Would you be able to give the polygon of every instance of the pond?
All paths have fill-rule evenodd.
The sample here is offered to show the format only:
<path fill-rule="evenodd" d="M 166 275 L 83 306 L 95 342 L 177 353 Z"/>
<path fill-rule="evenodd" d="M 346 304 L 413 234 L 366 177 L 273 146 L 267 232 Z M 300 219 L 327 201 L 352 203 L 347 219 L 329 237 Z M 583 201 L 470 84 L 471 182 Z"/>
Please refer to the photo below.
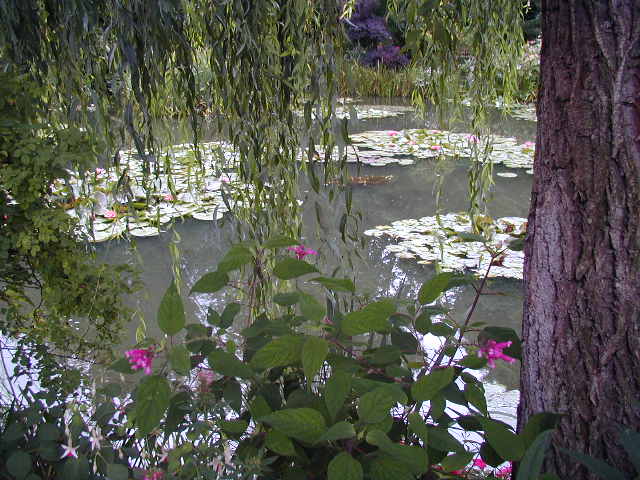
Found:
<path fill-rule="evenodd" d="M 362 212 L 361 233 L 405 219 L 418 219 L 440 213 L 463 212 L 468 208 L 468 160 L 449 158 L 420 159 L 409 165 L 389 164 L 384 166 L 350 165 L 350 173 L 356 179 L 352 186 L 354 210 Z M 114 263 L 128 262 L 140 267 L 145 289 L 130 302 L 147 320 L 150 337 L 157 333 L 154 320 L 160 299 L 172 278 L 172 260 L 167 244 L 179 241 L 180 264 L 184 286 L 189 287 L 205 273 L 213 270 L 229 245 L 231 230 L 228 225 L 220 227 L 216 223 L 186 218 L 178 221 L 157 236 L 127 240 L 114 240 L 100 244 L 98 250 L 101 258 Z M 359 252 L 362 258 L 355 263 L 356 286 L 359 292 L 368 292 L 373 296 L 401 296 L 414 299 L 421 284 L 435 274 L 433 264 L 419 263 L 420 258 L 403 258 L 395 246 L 398 242 L 388 235 L 368 236 L 366 247 Z M 485 295 L 481 297 L 474 319 L 491 325 L 511 327 L 520 332 L 522 313 L 522 287 L 521 280 L 500 277 L 489 280 Z M 493 217 L 527 217 L 532 176 L 524 168 L 508 168 L 500 164 L 494 166 L 495 179 L 489 213 Z M 491 410 L 502 412 L 505 420 L 513 423 L 518 400 L 518 367 L 500 361 L 496 368 L 483 373 Z M 390 117 L 362 119 L 350 123 L 350 134 L 375 131 L 382 132 L 419 128 L 434 128 L 433 120 L 422 120 L 407 108 Z M 315 197 L 303 187 L 305 244 L 319 251 L 318 262 L 336 267 L 336 256 L 316 235 Z M 517 144 L 534 141 L 535 137 L 535 122 L 504 116 L 495 111 L 491 127 L 497 136 L 515 137 Z M 204 294 L 184 300 L 189 321 L 205 320 L 208 308 L 222 305 L 223 297 Z M 456 287 L 445 301 L 455 307 L 455 317 L 460 321 L 475 297 L 472 287 Z M 342 211 L 334 206 L 324 209 L 320 219 L 325 229 L 335 235 Z M 137 322 L 131 322 L 128 346 L 134 343 Z M 453 131 L 466 132 L 464 122 L 454 126 Z M 357 103 L 371 105 L 371 101 L 366 99 Z M 438 203 L 435 196 L 438 189 L 441 193 Z M 376 108 L 385 109 L 385 105 L 377 104 Z"/>

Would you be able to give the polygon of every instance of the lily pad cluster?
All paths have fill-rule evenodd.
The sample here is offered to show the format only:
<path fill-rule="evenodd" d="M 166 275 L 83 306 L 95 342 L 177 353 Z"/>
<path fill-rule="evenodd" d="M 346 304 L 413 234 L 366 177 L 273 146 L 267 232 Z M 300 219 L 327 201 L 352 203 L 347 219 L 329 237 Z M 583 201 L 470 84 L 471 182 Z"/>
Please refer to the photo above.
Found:
<path fill-rule="evenodd" d="M 118 168 L 107 170 L 100 168 L 81 175 L 76 172 L 72 174 L 68 182 L 56 181 L 51 193 L 65 205 L 68 214 L 78 218 L 78 234 L 94 242 L 102 242 L 125 234 L 140 237 L 159 235 L 161 227 L 175 219 L 188 216 L 198 220 L 211 221 L 221 218 L 228 208 L 223 198 L 223 189 L 230 193 L 237 187 L 248 188 L 239 182 L 234 172 L 226 172 L 233 164 L 237 158 L 230 145 L 224 142 L 208 142 L 199 145 L 204 162 L 197 162 L 192 144 L 175 145 L 158 161 L 146 166 L 152 171 L 145 173 L 145 162 L 133 151 L 121 151 Z M 230 202 L 233 196 L 229 195 L 226 202 Z M 68 203 L 65 198 L 73 198 Z"/>
<path fill-rule="evenodd" d="M 348 151 L 348 161 L 356 161 L 359 156 L 361 161 L 372 166 L 383 166 L 393 163 L 397 163 L 401 165 L 413 163 L 412 158 L 433 158 L 442 155 L 476 158 L 478 153 L 482 159 L 486 149 L 488 153 L 488 159 L 495 164 L 502 164 L 509 168 L 533 168 L 534 142 L 518 143 L 515 138 L 510 137 L 492 136 L 488 146 L 488 138 L 479 138 L 469 133 L 456 133 L 448 131 L 420 129 L 408 129 L 400 131 L 387 130 L 363 132 L 349 136 L 351 140 L 355 145 L 355 151 Z"/>
<path fill-rule="evenodd" d="M 514 241 L 523 237 L 526 231 L 527 219 L 518 217 L 504 217 L 494 220 L 489 217 L 481 217 L 478 221 L 486 238 L 482 243 L 480 235 L 473 235 L 471 222 L 467 214 L 450 213 L 442 216 L 429 216 L 418 219 L 405 219 L 364 231 L 365 235 L 375 237 L 390 236 L 398 243 L 387 246 L 385 251 L 392 253 L 398 258 L 409 259 L 418 259 L 419 264 L 429 264 L 437 261 L 444 271 L 470 271 L 480 276 L 485 274 L 491 261 L 490 250 L 503 252 L 493 261 L 488 277 L 502 277 L 522 279 L 524 256 L 522 251 L 513 250 L 508 247 Z"/>

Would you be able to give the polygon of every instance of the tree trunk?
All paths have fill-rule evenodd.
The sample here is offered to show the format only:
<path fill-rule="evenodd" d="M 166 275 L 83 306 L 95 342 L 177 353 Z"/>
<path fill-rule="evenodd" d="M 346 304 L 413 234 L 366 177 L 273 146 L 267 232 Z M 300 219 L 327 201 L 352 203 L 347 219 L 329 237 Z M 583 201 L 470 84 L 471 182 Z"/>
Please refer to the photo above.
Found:
<path fill-rule="evenodd" d="M 548 411 L 566 414 L 560 424 L 548 456 L 547 471 L 553 471 L 563 479 L 589 479 L 588 472 L 559 450 L 563 447 L 601 458 L 627 473 L 634 471 L 618 441 L 617 426 L 623 425 L 640 431 L 640 248 L 640 0 L 542 0 L 541 87 L 538 102 L 538 126 L 532 199 L 525 253 L 525 303 L 523 325 L 524 342 L 519 427 L 534 413 Z"/>

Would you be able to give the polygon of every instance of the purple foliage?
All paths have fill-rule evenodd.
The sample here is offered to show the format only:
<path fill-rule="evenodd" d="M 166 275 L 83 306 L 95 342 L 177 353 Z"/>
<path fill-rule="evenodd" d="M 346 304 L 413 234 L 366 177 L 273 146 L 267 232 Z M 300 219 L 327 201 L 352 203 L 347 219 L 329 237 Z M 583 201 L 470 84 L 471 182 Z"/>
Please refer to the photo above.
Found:
<path fill-rule="evenodd" d="M 378 0 L 357 0 L 355 7 L 354 12 L 351 18 L 352 21 L 356 20 L 356 21 L 364 19 L 375 15 L 375 11 L 378 7 Z"/>
<path fill-rule="evenodd" d="M 409 62 L 409 58 L 400 52 L 400 47 L 391 45 L 379 45 L 377 48 L 369 50 L 361 59 L 361 63 L 366 66 L 374 67 L 381 63 L 386 67 L 395 69 L 405 67 Z"/>
<path fill-rule="evenodd" d="M 381 42 L 392 39 L 392 36 L 388 29 L 384 18 L 377 16 L 373 16 L 354 21 L 352 18 L 351 21 L 352 25 L 348 25 L 347 30 L 350 40 L 357 41 L 366 40 L 370 42 Z"/>

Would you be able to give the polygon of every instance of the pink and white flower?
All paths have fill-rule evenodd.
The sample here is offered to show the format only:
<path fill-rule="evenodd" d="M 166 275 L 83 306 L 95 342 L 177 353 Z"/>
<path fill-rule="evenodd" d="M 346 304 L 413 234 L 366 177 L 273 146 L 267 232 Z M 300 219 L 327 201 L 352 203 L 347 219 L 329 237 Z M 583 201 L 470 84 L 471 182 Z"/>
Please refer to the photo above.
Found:
<path fill-rule="evenodd" d="M 143 369 L 146 375 L 150 375 L 152 372 L 152 365 L 154 354 L 153 350 L 150 348 L 146 349 L 135 349 L 129 350 L 125 352 L 125 356 L 129 361 L 133 370 Z"/>
<path fill-rule="evenodd" d="M 305 256 L 310 255 L 317 255 L 317 252 L 315 250 L 307 248 L 303 245 L 297 245 L 299 246 L 292 247 L 288 247 L 288 250 L 294 252 L 298 260 L 302 260 Z"/>
<path fill-rule="evenodd" d="M 117 215 L 116 211 L 112 210 L 108 210 L 102 215 L 106 218 L 109 219 L 113 219 L 117 217 Z"/>
<path fill-rule="evenodd" d="M 495 360 L 500 359 L 509 363 L 513 363 L 515 359 L 506 355 L 501 351 L 505 348 L 512 346 L 512 341 L 502 342 L 497 342 L 494 340 L 488 340 L 485 345 L 481 346 L 478 351 L 478 356 L 487 358 L 488 364 L 490 368 L 495 368 Z"/>

